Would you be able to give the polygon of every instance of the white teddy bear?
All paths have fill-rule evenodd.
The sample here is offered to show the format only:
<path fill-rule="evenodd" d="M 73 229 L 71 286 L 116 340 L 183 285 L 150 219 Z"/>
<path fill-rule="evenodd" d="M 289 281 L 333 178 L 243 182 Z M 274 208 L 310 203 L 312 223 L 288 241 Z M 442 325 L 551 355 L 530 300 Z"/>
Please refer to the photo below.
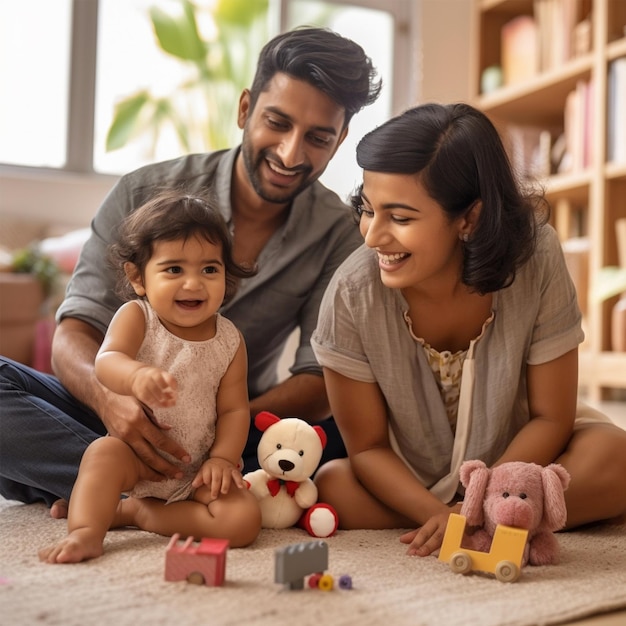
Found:
<path fill-rule="evenodd" d="M 262 513 L 262 527 L 267 528 L 287 528 L 297 524 L 315 537 L 325 538 L 334 534 L 338 526 L 338 516 L 331 505 L 317 503 L 318 494 L 317 487 L 310 478 L 318 467 L 326 441 L 326 433 L 318 426 L 312 426 L 303 420 L 296 418 L 281 419 L 269 412 L 260 412 L 255 419 L 255 425 L 263 434 L 257 448 L 260 469 L 243 475 L 250 489 L 259 501 Z"/>

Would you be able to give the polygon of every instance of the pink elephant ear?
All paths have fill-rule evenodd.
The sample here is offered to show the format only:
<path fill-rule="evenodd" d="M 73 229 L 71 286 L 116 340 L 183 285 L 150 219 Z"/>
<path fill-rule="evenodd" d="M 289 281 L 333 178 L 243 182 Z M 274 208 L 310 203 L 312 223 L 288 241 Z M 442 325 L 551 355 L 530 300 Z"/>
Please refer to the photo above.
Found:
<path fill-rule="evenodd" d="M 462 484 L 465 488 L 465 495 L 461 509 L 461 514 L 465 516 L 468 524 L 474 526 L 482 526 L 484 522 L 483 506 L 487 485 L 489 481 L 490 472 L 485 463 L 479 460 L 470 460 L 465 462 L 461 465 L 460 472 L 460 479 Z"/>
<path fill-rule="evenodd" d="M 544 522 L 551 531 L 559 530 L 565 526 L 567 518 L 567 513 L 565 501 L 564 492 L 569 485 L 570 479 L 570 475 L 564 467 L 558 464 L 550 464 L 542 470 L 541 474 L 544 493 Z"/>

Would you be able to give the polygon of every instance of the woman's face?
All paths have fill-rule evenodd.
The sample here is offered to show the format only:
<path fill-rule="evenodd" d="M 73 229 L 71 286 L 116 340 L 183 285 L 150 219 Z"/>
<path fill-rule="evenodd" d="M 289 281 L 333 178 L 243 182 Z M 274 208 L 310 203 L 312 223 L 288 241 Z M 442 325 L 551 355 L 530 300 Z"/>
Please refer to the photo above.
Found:
<path fill-rule="evenodd" d="M 362 214 L 360 220 L 360 230 L 366 244 L 377 252 L 381 279 L 385 286 L 398 289 L 415 288 L 428 290 L 457 285 L 460 277 L 463 254 L 460 237 L 467 227 L 465 218 L 458 218 L 451 222 L 441 206 L 428 195 L 416 175 L 393 174 L 365 171 L 363 180 L 362 203 Z"/>

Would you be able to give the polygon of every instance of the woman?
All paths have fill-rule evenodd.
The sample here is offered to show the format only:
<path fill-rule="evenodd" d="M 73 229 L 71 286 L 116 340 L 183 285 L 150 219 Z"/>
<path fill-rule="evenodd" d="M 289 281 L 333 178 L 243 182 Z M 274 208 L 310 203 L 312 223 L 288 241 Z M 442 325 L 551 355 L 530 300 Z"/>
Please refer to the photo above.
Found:
<path fill-rule="evenodd" d="M 497 132 L 485 115 L 465 104 L 426 104 L 409 110 L 366 135 L 357 148 L 357 161 L 364 171 L 363 186 L 353 200 L 365 244 L 337 270 L 322 303 L 313 345 L 324 371 L 331 407 L 350 456 L 321 467 L 316 478 L 322 500 L 336 507 L 342 528 L 419 528 L 402 536 L 410 554 L 427 555 L 440 547 L 449 512 L 460 510 L 459 467 L 463 460 L 477 458 L 492 466 L 514 460 L 541 463 L 560 462 L 572 476 L 567 494 L 568 527 L 623 515 L 626 510 L 626 433 L 589 407 L 577 407 L 578 345 L 582 342 L 581 316 L 556 233 L 547 223 L 544 199 L 518 185 Z"/>

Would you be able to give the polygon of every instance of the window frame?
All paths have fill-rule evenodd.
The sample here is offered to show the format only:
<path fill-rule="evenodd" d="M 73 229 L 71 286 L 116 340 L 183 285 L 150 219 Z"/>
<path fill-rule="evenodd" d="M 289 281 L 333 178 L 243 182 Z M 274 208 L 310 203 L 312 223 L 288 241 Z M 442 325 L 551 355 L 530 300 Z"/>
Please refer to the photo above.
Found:
<path fill-rule="evenodd" d="M 82 227 L 90 220 L 94 212 L 119 176 L 95 172 L 93 167 L 98 11 L 99 0 L 72 0 L 72 12 L 68 119 L 66 164 L 61 167 L 39 167 L 0 163 L 0 218 L 49 220 L 53 214 L 55 223 Z M 394 73 L 394 90 L 391 97 L 392 111 L 398 113 L 417 100 L 420 73 L 418 47 L 418 19 L 421 0 L 325 0 L 325 1 L 384 10 L 393 13 L 395 26 Z M 284 30 L 289 0 L 275 0 L 272 10 L 278 11 L 279 30 Z"/>

